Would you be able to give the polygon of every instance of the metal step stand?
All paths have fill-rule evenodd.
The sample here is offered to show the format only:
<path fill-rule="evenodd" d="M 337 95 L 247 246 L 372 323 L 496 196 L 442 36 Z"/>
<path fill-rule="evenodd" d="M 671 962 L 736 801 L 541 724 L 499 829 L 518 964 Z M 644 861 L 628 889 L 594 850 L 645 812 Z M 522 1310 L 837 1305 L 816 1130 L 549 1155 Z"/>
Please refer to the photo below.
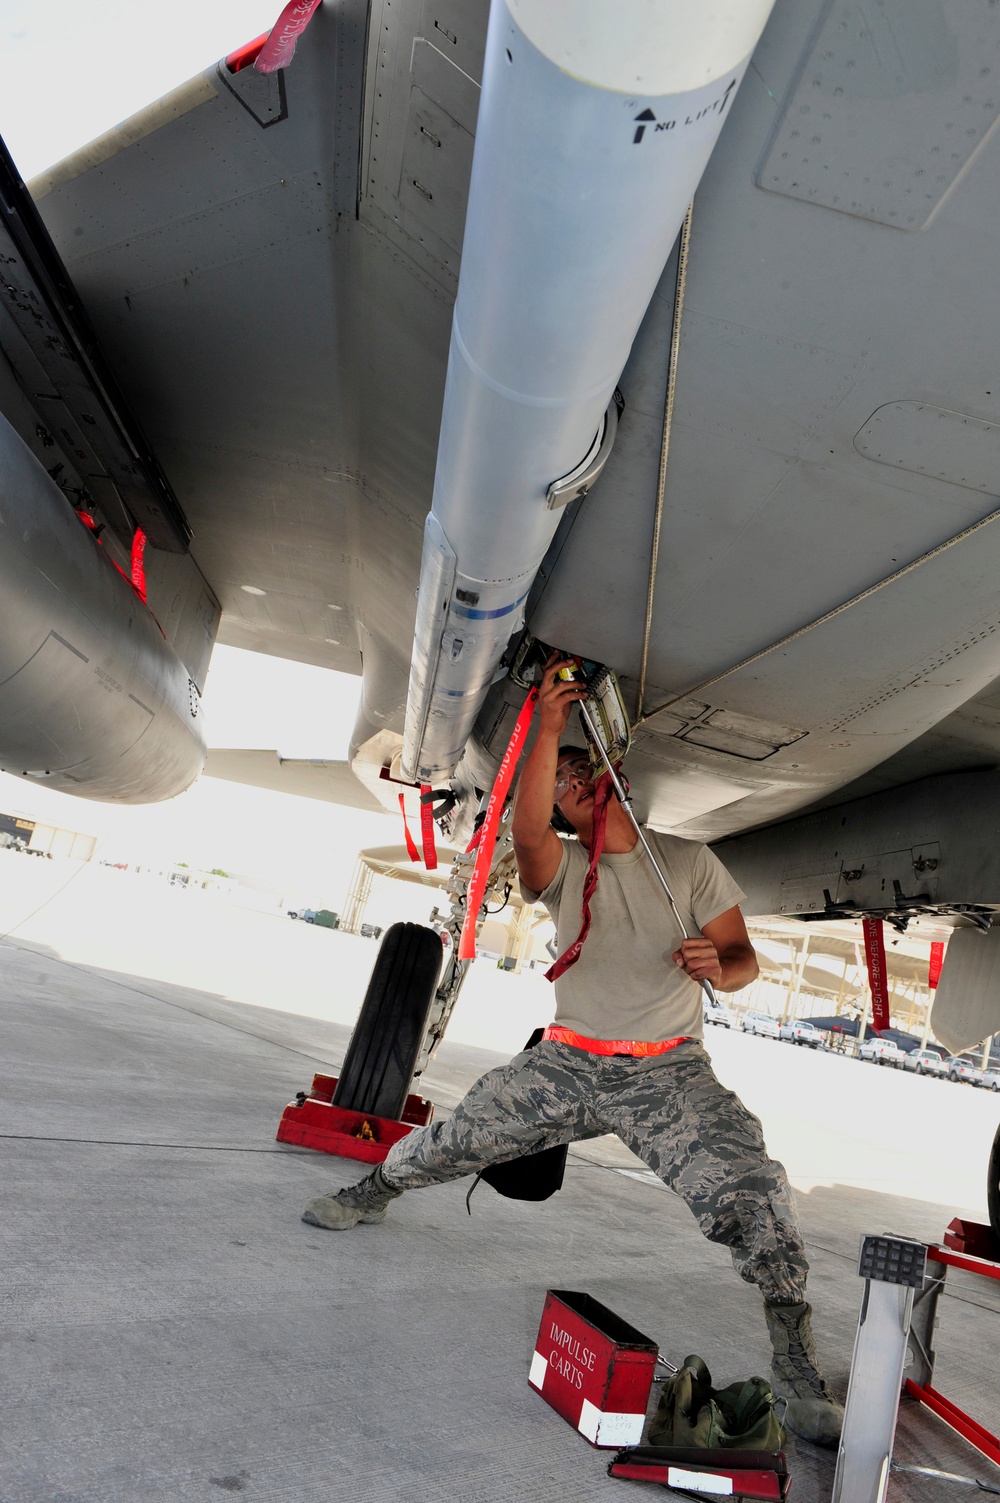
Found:
<path fill-rule="evenodd" d="M 942 1419 L 978 1451 L 996 1465 L 1000 1467 L 1000 1439 L 933 1386 L 934 1352 L 931 1343 L 937 1316 L 938 1301 L 944 1291 L 948 1266 L 1000 1282 L 1000 1263 L 991 1258 L 976 1256 L 944 1246 L 931 1246 L 928 1251 L 925 1287 L 914 1309 L 910 1340 L 914 1361 L 905 1380 L 903 1391 Z M 980 1490 L 1000 1492 L 1000 1488 L 991 1489 L 979 1483 Z M 952 1222 L 949 1232 L 962 1223 Z M 976 1231 L 987 1232 L 986 1228 L 974 1227 Z"/>
<path fill-rule="evenodd" d="M 862 1238 L 858 1271 L 865 1283 L 852 1363 L 831 1503 L 885 1503 L 904 1368 L 906 1364 L 915 1291 L 925 1294 L 927 1249 L 921 1242 L 868 1234 Z"/>

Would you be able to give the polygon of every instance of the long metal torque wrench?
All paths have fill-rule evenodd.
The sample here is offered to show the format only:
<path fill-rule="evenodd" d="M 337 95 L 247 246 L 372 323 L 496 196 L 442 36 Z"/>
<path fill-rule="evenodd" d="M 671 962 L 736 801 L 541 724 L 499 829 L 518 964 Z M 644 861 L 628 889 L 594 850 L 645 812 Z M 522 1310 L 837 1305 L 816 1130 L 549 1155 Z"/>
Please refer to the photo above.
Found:
<path fill-rule="evenodd" d="M 585 702 L 581 700 L 578 704 L 580 714 L 600 754 L 606 770 L 610 777 L 615 794 L 625 811 L 648 858 L 671 907 L 683 939 L 691 938 L 685 925 L 669 885 L 643 832 L 634 813 L 631 799 L 623 785 L 608 755 Z M 712 983 L 706 978 L 702 978 L 699 983 L 711 1002 L 717 1006 L 717 997 Z"/>

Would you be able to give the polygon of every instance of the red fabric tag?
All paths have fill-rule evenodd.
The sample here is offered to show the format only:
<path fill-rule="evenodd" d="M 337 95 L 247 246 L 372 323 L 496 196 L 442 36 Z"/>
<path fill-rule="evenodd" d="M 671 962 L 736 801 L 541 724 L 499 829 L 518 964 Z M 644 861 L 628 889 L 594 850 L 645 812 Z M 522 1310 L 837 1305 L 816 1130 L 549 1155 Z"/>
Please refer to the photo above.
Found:
<path fill-rule="evenodd" d="M 297 40 L 320 5 L 320 0 L 289 0 L 270 32 L 253 65 L 255 70 L 265 74 L 275 72 L 287 67 L 293 57 Z"/>
<path fill-rule="evenodd" d="M 945 947 L 944 942 L 931 942 L 930 949 L 928 981 L 928 989 L 937 989 L 943 965 Z"/>
<path fill-rule="evenodd" d="M 869 986 L 872 999 L 873 1026 L 879 1034 L 890 1026 L 887 977 L 883 930 L 883 920 L 875 918 L 864 918 L 863 927 Z"/>
<path fill-rule="evenodd" d="M 421 802 L 420 813 L 423 854 L 424 864 L 427 870 L 436 870 L 438 864 L 437 860 L 433 816 L 433 805 Z M 421 784 L 421 796 L 431 793 L 431 787 L 427 784 Z"/>
<path fill-rule="evenodd" d="M 478 848 L 482 837 L 483 825 L 481 822 L 475 829 L 466 850 L 467 855 Z"/>
<path fill-rule="evenodd" d="M 532 687 L 519 714 L 509 743 L 499 768 L 486 810 L 486 815 L 478 833 L 478 843 L 476 859 L 466 898 L 466 911 L 459 947 L 459 960 L 473 960 L 476 954 L 476 928 L 493 857 L 501 814 L 531 721 L 538 696 L 538 689 Z"/>
<path fill-rule="evenodd" d="M 398 800 L 403 822 L 406 847 L 410 860 L 415 863 L 419 863 L 420 857 L 418 849 L 412 837 L 409 829 L 406 815 L 404 794 L 400 792 L 398 796 Z"/>
<path fill-rule="evenodd" d="M 142 528 L 136 528 L 132 541 L 131 552 L 131 582 L 134 589 L 145 604 L 147 593 L 144 554 L 146 542 L 146 536 Z"/>
<path fill-rule="evenodd" d="M 592 831 L 589 849 L 589 862 L 583 885 L 581 927 L 575 940 L 545 973 L 546 979 L 553 983 L 578 960 L 591 926 L 590 902 L 597 887 L 599 878 L 598 864 L 604 846 L 608 805 L 614 791 L 610 776 L 606 771 L 594 782 L 594 809 Z"/>

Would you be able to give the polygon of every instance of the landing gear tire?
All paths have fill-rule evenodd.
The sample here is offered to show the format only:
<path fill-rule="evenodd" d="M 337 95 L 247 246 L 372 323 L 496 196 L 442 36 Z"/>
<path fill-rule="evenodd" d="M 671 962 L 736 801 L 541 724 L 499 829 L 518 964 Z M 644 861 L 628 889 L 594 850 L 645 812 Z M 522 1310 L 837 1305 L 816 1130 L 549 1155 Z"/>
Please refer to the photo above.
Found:
<path fill-rule="evenodd" d="M 1000 1127 L 998 1127 L 994 1140 L 989 1161 L 988 1176 L 988 1202 L 989 1220 L 996 1244 L 1000 1245 Z"/>
<path fill-rule="evenodd" d="M 336 1106 L 390 1119 L 400 1118 L 410 1086 L 442 966 L 442 943 L 436 931 L 414 923 L 398 923 L 391 926 L 383 937 L 362 1006 L 346 1053 L 333 1100 Z"/>

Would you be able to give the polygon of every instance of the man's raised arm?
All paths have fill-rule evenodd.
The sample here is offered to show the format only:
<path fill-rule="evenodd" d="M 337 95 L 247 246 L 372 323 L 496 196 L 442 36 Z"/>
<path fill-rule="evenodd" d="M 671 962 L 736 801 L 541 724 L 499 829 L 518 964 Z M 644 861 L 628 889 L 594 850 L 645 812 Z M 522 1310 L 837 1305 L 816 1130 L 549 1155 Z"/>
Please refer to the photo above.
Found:
<path fill-rule="evenodd" d="M 513 814 L 513 844 L 519 876 L 530 891 L 540 894 L 554 878 L 562 856 L 560 839 L 551 825 L 554 803 L 554 789 L 560 744 L 574 703 L 586 697 L 586 690 L 577 682 L 557 679 L 556 675 L 566 659 L 554 657 L 547 664 L 539 690 L 537 736 L 519 778 Z"/>

